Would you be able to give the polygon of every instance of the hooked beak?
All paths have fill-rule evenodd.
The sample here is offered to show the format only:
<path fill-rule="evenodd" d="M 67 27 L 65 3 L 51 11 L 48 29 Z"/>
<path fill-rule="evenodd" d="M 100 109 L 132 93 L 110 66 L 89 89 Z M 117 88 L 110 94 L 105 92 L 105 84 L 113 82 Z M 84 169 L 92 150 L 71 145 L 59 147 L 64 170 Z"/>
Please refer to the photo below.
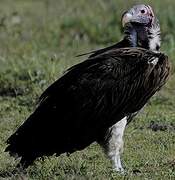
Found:
<path fill-rule="evenodd" d="M 124 28 L 125 24 L 129 23 L 132 19 L 133 16 L 131 16 L 133 15 L 127 12 L 125 12 L 122 17 L 122 25 Z"/>

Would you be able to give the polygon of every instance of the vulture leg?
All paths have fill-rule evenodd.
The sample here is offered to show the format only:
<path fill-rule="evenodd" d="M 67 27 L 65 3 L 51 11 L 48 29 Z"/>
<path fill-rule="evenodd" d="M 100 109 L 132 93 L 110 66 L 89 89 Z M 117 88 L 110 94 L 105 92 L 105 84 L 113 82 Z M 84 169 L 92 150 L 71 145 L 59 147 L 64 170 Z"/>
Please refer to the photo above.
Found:
<path fill-rule="evenodd" d="M 122 166 L 120 156 L 123 151 L 123 136 L 124 132 L 127 122 L 127 117 L 125 117 L 114 125 L 112 127 L 111 136 L 108 141 L 108 156 L 111 160 L 112 161 L 114 170 L 118 171 L 123 172 L 124 170 Z"/>
<path fill-rule="evenodd" d="M 105 152 L 109 158 L 112 162 L 114 170 L 120 172 L 124 172 L 121 161 L 120 156 L 123 151 L 123 136 L 124 132 L 127 122 L 127 117 L 125 117 L 111 127 L 107 134 L 106 138 L 101 142 L 99 144 L 104 148 Z"/>

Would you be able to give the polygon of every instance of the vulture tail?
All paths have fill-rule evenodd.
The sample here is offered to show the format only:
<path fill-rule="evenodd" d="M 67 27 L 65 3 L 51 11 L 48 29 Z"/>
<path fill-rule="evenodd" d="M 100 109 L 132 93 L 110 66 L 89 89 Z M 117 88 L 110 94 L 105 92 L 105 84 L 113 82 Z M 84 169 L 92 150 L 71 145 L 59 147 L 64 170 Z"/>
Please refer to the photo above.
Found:
<path fill-rule="evenodd" d="M 32 122 L 34 117 L 31 115 L 23 125 L 18 128 L 16 132 L 12 135 L 11 135 L 7 141 L 8 146 L 6 147 L 5 152 L 9 152 L 10 155 L 16 158 L 21 157 L 20 163 L 16 166 L 23 168 L 24 169 L 26 168 L 33 163 L 34 160 L 38 157 L 37 155 L 38 153 L 36 147 L 36 142 L 33 140 L 36 135 L 35 131 L 32 127 L 32 125 L 31 120 Z"/>

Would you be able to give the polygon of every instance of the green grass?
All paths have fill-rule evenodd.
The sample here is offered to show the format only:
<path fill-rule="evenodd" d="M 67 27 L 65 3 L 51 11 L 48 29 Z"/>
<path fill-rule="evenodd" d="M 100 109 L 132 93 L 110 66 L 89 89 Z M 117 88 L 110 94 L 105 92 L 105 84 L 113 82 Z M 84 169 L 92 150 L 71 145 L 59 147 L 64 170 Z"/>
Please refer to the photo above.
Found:
<path fill-rule="evenodd" d="M 4 151 L 6 145 L 5 141 L 20 125 L 29 115 L 35 108 L 36 102 L 41 92 L 45 89 L 53 82 L 70 66 L 84 60 L 84 58 L 75 58 L 76 55 L 84 52 L 103 47 L 118 41 L 122 38 L 122 30 L 120 24 L 120 19 L 122 12 L 136 3 L 148 3 L 153 6 L 160 20 L 163 40 L 162 43 L 162 51 L 169 55 L 172 65 L 172 72 L 169 81 L 159 94 L 153 97 L 147 106 L 127 128 L 125 135 L 125 148 L 123 156 L 123 163 L 127 170 L 127 174 L 123 177 L 112 170 L 111 164 L 97 144 L 93 144 L 84 150 L 73 154 L 69 157 L 62 155 L 59 157 L 46 157 L 43 161 L 39 159 L 28 169 L 26 174 L 20 173 L 13 177 L 3 178 L 6 179 L 56 179 L 60 180 L 65 179 L 97 179 L 101 180 L 112 179 L 175 179 L 175 76 L 174 78 L 175 56 L 175 1 L 171 0 L 164 2 L 160 0 L 154 1 L 146 1 L 98 0 L 89 1 L 81 0 L 42 0 L 32 1 L 16 0 L 12 1 L 8 0 L 0 0 L 0 118 L 0 175 L 4 172 L 13 170 L 17 162 Z M 152 131 L 149 127 L 152 121 L 167 126 L 166 131 Z"/>

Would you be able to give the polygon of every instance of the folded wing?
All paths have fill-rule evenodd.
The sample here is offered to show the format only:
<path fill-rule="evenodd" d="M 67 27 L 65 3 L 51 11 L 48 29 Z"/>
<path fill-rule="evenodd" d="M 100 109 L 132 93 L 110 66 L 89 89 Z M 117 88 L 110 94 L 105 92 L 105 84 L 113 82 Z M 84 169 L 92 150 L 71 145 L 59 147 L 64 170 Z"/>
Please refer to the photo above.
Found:
<path fill-rule="evenodd" d="M 88 145 L 104 136 L 104 134 L 108 128 L 124 117 L 133 113 L 141 109 L 152 96 L 166 83 L 169 72 L 168 58 L 164 54 L 156 53 L 140 48 L 120 48 L 122 49 L 111 50 L 104 53 L 88 59 L 85 61 L 70 68 L 65 75 L 64 75 L 43 92 L 40 98 L 40 102 L 34 113 L 26 120 L 8 140 L 8 146 L 6 150 L 12 154 L 16 154 L 22 157 L 21 162 L 26 167 L 32 163 L 36 158 L 45 155 L 51 155 L 55 153 L 60 154 L 66 152 L 71 153 L 77 150 L 80 150 L 88 146 Z"/>

